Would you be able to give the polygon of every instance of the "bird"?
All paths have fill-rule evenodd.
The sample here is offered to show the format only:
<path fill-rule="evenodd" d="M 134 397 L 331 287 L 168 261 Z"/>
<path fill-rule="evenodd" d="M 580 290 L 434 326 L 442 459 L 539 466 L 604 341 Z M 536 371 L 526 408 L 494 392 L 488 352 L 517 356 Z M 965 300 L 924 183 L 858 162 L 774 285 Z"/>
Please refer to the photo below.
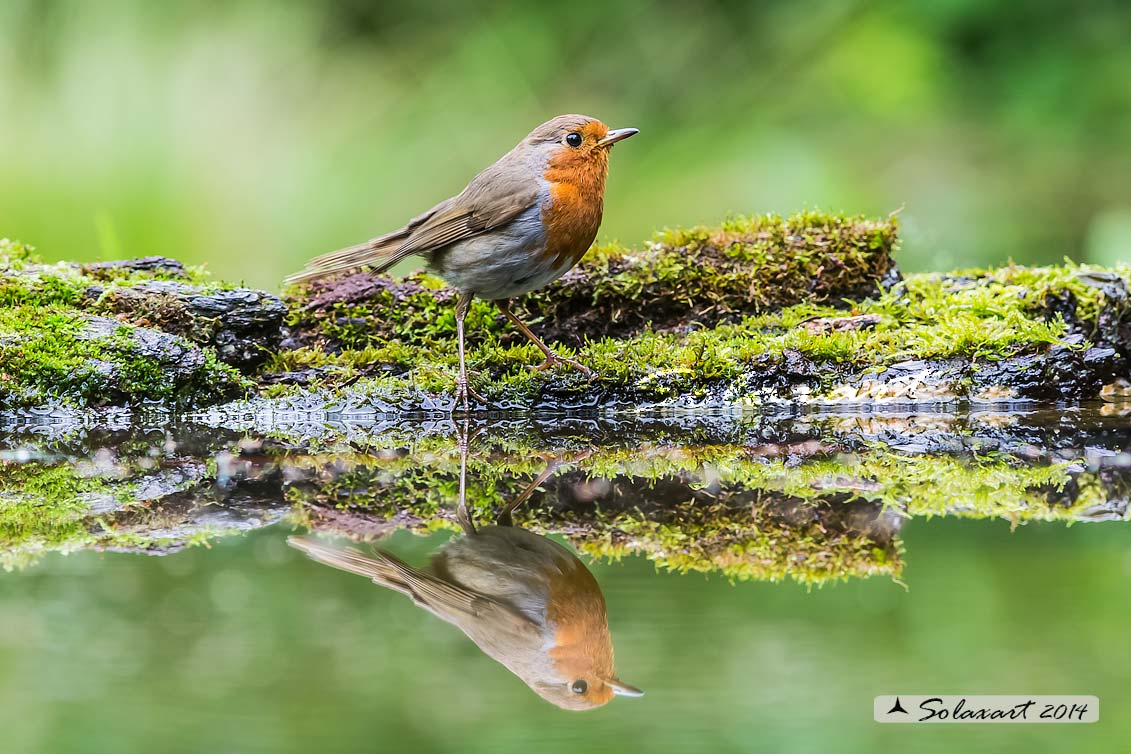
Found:
<path fill-rule="evenodd" d="M 563 364 L 592 377 L 592 371 L 580 362 L 558 355 L 512 312 L 509 300 L 548 285 L 576 265 L 593 243 L 601 223 L 610 150 L 615 144 L 640 132 L 635 128 L 611 129 L 596 118 L 578 114 L 559 115 L 536 127 L 512 149 L 473 178 L 460 193 L 435 205 L 402 227 L 361 244 L 334 251 L 311 260 L 302 271 L 286 278 L 288 284 L 306 282 L 366 267 L 380 273 L 414 254 L 426 259 L 428 268 L 459 292 L 455 309 L 459 370 L 456 385 L 456 404 L 468 411 L 468 395 L 486 405 L 487 401 L 470 387 L 466 363 L 464 321 L 474 297 L 494 302 L 503 315 L 542 352 L 545 360 L 534 369 L 539 371 Z"/>
<path fill-rule="evenodd" d="M 457 515 L 464 534 L 448 541 L 433 555 L 428 569 L 416 569 L 380 548 L 368 555 L 354 548 L 337 548 L 309 536 L 290 536 L 288 543 L 317 562 L 371 579 L 375 583 L 407 595 L 420 607 L 460 629 L 487 655 L 507 668 L 542 698 L 565 710 L 588 710 L 607 704 L 614 696 L 640 697 L 644 692 L 618 679 L 614 671 L 613 652 L 604 597 L 596 580 L 574 553 L 560 543 L 512 524 L 511 511 L 552 473 L 553 465 L 498 515 L 494 525 L 476 527 L 468 513 L 463 492 L 466 464 L 461 466 L 461 497 Z"/>

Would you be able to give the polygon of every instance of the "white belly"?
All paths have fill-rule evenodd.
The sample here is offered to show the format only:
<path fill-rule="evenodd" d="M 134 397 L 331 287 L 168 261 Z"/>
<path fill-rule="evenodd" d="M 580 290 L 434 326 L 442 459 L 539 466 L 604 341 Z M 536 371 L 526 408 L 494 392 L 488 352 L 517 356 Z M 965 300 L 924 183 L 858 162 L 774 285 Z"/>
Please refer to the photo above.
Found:
<path fill-rule="evenodd" d="M 503 228 L 458 242 L 435 253 L 430 262 L 430 268 L 452 286 L 463 292 L 470 292 L 483 299 L 496 300 L 516 297 L 545 286 L 569 270 L 569 265 L 555 265 L 553 259 L 546 259 L 543 254 L 546 242 L 539 209 L 536 205 Z"/>

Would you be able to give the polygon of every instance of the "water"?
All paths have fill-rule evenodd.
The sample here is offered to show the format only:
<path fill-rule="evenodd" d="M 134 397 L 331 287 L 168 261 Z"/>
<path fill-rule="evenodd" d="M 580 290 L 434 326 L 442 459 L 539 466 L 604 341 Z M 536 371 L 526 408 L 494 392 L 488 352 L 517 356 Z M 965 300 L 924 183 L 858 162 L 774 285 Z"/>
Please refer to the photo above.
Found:
<path fill-rule="evenodd" d="M 1127 737 L 1131 554 L 1125 542 L 1131 472 L 1131 423 L 1120 406 L 1106 405 L 1052 410 L 942 414 L 683 415 L 394 422 L 373 416 L 167 417 L 109 413 L 97 416 L 7 416 L 0 448 L 0 552 L 9 571 L 0 576 L 0 752 L 709 751 L 1122 751 Z M 618 675 L 647 693 L 580 714 L 551 706 L 459 631 L 392 590 L 311 561 L 285 543 L 288 535 L 313 528 L 338 547 L 348 535 L 420 567 L 459 530 L 461 476 L 468 516 L 481 531 L 508 502 L 530 493 L 514 513 L 515 525 L 577 548 L 604 595 Z M 881 726 L 870 720 L 873 695 L 899 693 L 1095 694 L 1101 698 L 1101 723 L 1084 726 Z"/>

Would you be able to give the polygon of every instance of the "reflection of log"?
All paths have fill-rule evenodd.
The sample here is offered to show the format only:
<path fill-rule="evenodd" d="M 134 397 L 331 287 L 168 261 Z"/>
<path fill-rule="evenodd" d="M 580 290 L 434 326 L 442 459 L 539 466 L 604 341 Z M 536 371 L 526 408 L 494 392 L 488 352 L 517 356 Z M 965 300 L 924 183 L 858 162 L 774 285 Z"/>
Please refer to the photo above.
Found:
<path fill-rule="evenodd" d="M 264 526 L 280 520 L 286 509 L 277 465 L 239 460 L 239 434 L 181 427 L 174 443 L 162 429 L 149 430 L 139 427 L 105 429 L 44 422 L 20 425 L 10 440 L 0 437 L 0 565 L 7 568 L 29 565 L 46 552 L 88 549 L 165 554 L 218 537 Z M 238 483 L 229 483 L 232 476 L 238 476 Z"/>
<path fill-rule="evenodd" d="M 535 526 L 565 533 L 578 548 L 597 555 L 644 554 L 661 566 L 680 571 L 720 572 L 731 578 L 779 579 L 787 576 L 805 582 L 880 574 L 898 575 L 902 565 L 897 537 L 904 519 L 899 511 L 850 493 L 836 492 L 806 499 L 756 487 L 717 483 L 704 486 L 700 475 L 682 474 L 653 479 L 624 476 L 601 478 L 574 471 L 551 479 L 543 494 L 533 496 L 530 503 L 538 512 L 525 517 Z"/>
<path fill-rule="evenodd" d="M 514 516 L 523 526 L 565 535 L 578 547 L 599 557 L 638 552 L 669 568 L 721 571 L 735 578 L 794 578 L 811 581 L 900 570 L 899 532 L 903 520 L 938 516 L 1069 521 L 1126 520 L 1131 474 L 1121 454 L 1131 447 L 1131 429 L 1124 418 L 1079 412 L 1068 424 L 1058 412 L 1021 415 L 890 417 L 817 416 L 577 418 L 479 425 L 468 460 L 469 501 L 479 520 L 491 518 L 555 459 L 564 463 Z M 326 427 L 318 441 L 308 424 L 291 436 L 283 425 L 257 431 L 181 425 L 170 438 L 164 430 L 84 428 L 80 425 L 22 424 L 9 449 L 0 448 L 0 561 L 9 566 L 32 562 L 43 552 L 89 548 L 161 552 L 271 523 L 288 510 L 295 522 L 360 539 L 380 538 L 398 529 L 454 528 L 460 461 L 456 431 L 451 424 L 386 426 L 376 435 Z"/>
<path fill-rule="evenodd" d="M 564 534 L 577 548 L 603 558 L 642 553 L 658 564 L 675 570 L 718 571 L 732 578 L 776 579 L 786 577 L 809 583 L 879 573 L 898 574 L 903 564 L 898 534 L 905 519 L 923 516 L 1001 517 L 1018 524 L 1029 520 L 1106 520 L 1127 518 L 1131 476 L 1127 469 L 1106 467 L 1091 471 L 1072 463 L 1033 466 L 1008 457 L 984 458 L 909 456 L 903 451 L 858 448 L 851 459 L 838 459 L 835 443 L 807 441 L 752 447 L 662 448 L 597 450 L 547 481 L 515 516 L 525 525 L 542 532 Z M 454 528 L 455 449 L 437 456 L 431 447 L 426 466 L 412 456 L 334 458 L 315 463 L 291 491 L 297 514 L 312 528 L 363 540 L 383 537 L 396 529 L 431 531 L 439 520 Z M 470 502 L 486 518 L 503 508 L 538 473 L 533 451 L 521 452 L 486 453 L 470 461 Z"/>
<path fill-rule="evenodd" d="M 642 553 L 666 569 L 723 573 L 730 578 L 776 580 L 787 576 L 807 583 L 885 573 L 897 576 L 902 566 L 897 535 L 904 519 L 901 512 L 847 493 L 821 494 L 808 499 L 737 484 L 705 484 L 703 471 L 651 477 L 619 476 L 607 478 L 576 470 L 553 475 L 514 515 L 519 524 L 540 532 L 563 534 L 576 548 L 602 558 Z M 327 484 L 324 470 L 316 476 L 321 482 L 299 484 L 297 512 L 312 529 L 362 540 L 382 538 L 399 529 L 430 531 L 438 521 L 454 526 L 455 500 L 448 492 L 435 494 L 436 490 L 455 490 L 456 478 L 451 469 L 434 470 L 425 489 L 421 473 L 390 477 L 376 466 L 356 466 Z M 529 476 L 494 476 L 487 491 L 472 478 L 469 503 L 487 520 L 528 489 Z"/>

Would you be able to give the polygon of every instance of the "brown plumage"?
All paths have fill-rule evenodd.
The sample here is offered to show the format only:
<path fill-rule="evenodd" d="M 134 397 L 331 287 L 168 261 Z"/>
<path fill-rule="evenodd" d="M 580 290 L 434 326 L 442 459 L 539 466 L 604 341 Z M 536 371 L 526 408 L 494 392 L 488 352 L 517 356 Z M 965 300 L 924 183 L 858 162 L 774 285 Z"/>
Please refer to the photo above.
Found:
<path fill-rule="evenodd" d="M 495 526 L 476 527 L 471 518 L 466 497 L 469 448 L 465 424 L 460 439 L 459 494 L 456 515 L 464 534 L 448 541 L 433 555 L 428 569 L 416 569 L 381 549 L 368 556 L 352 548 L 338 549 L 308 537 L 291 537 L 287 542 L 318 562 L 372 579 L 374 583 L 407 595 L 418 606 L 459 628 L 487 655 L 504 666 L 545 699 L 565 709 L 583 710 L 606 704 L 614 695 L 641 696 L 642 691 L 620 681 L 614 673 L 613 651 L 604 597 L 595 578 L 575 555 L 562 544 L 513 525 L 512 515 L 560 466 L 558 459 L 549 463 L 544 471 L 497 514 Z"/>
<path fill-rule="evenodd" d="M 616 678 L 604 599 L 596 580 L 575 555 L 557 542 L 520 528 L 506 525 L 467 528 L 465 535 L 451 540 L 434 555 L 428 570 L 413 568 L 386 551 L 376 550 L 369 556 L 351 548 L 339 549 L 306 537 L 290 537 L 289 543 L 318 562 L 371 579 L 375 583 L 406 595 L 417 605 L 463 631 L 483 652 L 512 672 L 543 698 L 564 709 L 582 710 L 602 706 L 616 695 L 639 696 L 641 692 Z"/>
<path fill-rule="evenodd" d="M 305 270 L 288 278 L 288 283 L 308 281 L 364 267 L 383 272 L 410 255 L 424 256 L 430 268 L 461 292 L 456 312 L 460 365 L 456 398 L 466 411 L 468 394 L 483 401 L 468 385 L 462 323 L 473 296 L 495 301 L 501 310 L 546 356 L 539 369 L 565 364 L 591 375 L 588 369 L 576 361 L 558 356 L 509 311 L 508 299 L 548 285 L 575 265 L 591 245 L 601 224 L 609 151 L 613 144 L 638 132 L 634 129 L 609 130 L 601 121 L 582 115 L 561 115 L 537 127 L 508 153 L 475 177 L 461 193 L 440 203 L 397 230 L 358 245 L 333 252 L 310 262 Z"/>

